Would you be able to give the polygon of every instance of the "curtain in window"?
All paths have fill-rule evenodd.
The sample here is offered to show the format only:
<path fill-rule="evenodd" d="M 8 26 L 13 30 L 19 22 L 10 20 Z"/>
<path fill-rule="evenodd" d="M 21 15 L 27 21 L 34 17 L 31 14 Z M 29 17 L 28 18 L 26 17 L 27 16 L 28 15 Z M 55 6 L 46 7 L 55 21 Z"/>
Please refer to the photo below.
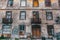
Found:
<path fill-rule="evenodd" d="M 9 0 L 8 3 L 9 6 L 12 6 L 13 4 L 13 0 Z"/>
<path fill-rule="evenodd" d="M 25 11 L 21 11 L 20 14 L 20 19 L 24 20 L 25 18 L 26 20 L 26 12 Z"/>
<path fill-rule="evenodd" d="M 12 11 L 7 11 L 6 14 L 6 18 L 8 19 L 12 18 Z"/>
<path fill-rule="evenodd" d="M 38 0 L 33 0 L 33 5 L 34 7 L 38 7 L 39 5 L 39 4 Z"/>
<path fill-rule="evenodd" d="M 21 0 L 21 6 L 26 6 L 26 0 Z"/>

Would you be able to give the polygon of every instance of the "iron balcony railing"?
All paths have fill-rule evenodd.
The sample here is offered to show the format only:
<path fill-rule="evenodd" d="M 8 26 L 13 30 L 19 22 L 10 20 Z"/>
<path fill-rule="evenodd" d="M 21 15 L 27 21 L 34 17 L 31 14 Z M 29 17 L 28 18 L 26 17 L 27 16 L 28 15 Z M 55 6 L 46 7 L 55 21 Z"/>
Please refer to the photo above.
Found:
<path fill-rule="evenodd" d="M 6 19 L 8 18 L 2 18 L 2 23 L 7 24 L 12 24 L 13 23 L 13 19 L 12 18 Z"/>
<path fill-rule="evenodd" d="M 41 24 L 41 19 L 39 18 L 31 18 L 31 24 Z"/>

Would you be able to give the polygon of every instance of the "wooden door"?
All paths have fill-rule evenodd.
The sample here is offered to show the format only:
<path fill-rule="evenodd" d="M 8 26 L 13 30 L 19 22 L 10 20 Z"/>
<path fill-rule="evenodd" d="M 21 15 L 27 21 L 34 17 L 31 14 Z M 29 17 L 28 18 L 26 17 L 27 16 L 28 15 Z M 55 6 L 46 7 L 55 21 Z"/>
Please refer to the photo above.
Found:
<path fill-rule="evenodd" d="M 32 27 L 32 36 L 35 38 L 40 38 L 41 34 L 41 31 L 40 27 L 35 26 L 37 27 Z"/>

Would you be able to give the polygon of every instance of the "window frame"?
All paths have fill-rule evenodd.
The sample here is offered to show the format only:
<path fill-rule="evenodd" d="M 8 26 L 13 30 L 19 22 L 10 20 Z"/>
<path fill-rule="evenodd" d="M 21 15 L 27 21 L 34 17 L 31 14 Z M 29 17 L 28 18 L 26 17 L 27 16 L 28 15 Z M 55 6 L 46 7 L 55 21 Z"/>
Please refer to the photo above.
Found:
<path fill-rule="evenodd" d="M 22 24 L 19 26 L 19 33 L 21 36 L 22 34 L 20 34 L 21 32 L 24 32 L 23 36 L 25 34 L 26 30 L 26 25 Z M 24 30 L 20 30 L 20 27 L 23 27 L 21 26 L 22 25 L 24 26 Z"/>
<path fill-rule="evenodd" d="M 34 14 L 35 12 L 35 17 L 38 18 L 39 18 L 39 11 L 33 11 L 32 14 L 34 18 Z"/>
<path fill-rule="evenodd" d="M 11 0 L 8 0 L 7 5 L 8 7 L 12 7 L 13 5 L 13 1 L 15 0 L 12 0 L 12 4 L 9 4 L 9 1 Z"/>
<path fill-rule="evenodd" d="M 12 11 L 6 11 L 6 19 L 7 17 L 7 16 L 11 16 L 12 19 Z M 8 15 L 9 12 L 11 15 Z M 8 19 L 10 19 L 9 17 Z"/>
<path fill-rule="evenodd" d="M 9 34 L 11 34 L 11 32 L 12 25 L 10 24 L 6 25 L 8 24 L 3 24 L 2 26 L 2 30 L 3 34 L 5 32 L 6 35 L 7 33 L 4 31 L 10 30 L 7 32 L 10 32 Z M 6 26 L 9 26 L 11 28 L 6 28 Z M 4 27 L 5 25 L 5 29 Z"/>
<path fill-rule="evenodd" d="M 39 1 L 40 0 L 37 0 L 38 5 L 38 6 L 34 6 L 34 1 L 37 1 L 35 0 L 33 0 L 33 7 L 39 7 Z"/>
<path fill-rule="evenodd" d="M 46 12 L 46 20 L 53 20 L 53 13 L 51 12 Z M 52 17 L 50 18 L 52 19 L 48 19 L 48 16 Z M 48 15 L 49 14 L 51 15 Z"/>
<path fill-rule="evenodd" d="M 25 27 L 27 27 L 23 24 L 21 25 L 19 25 L 19 30 L 21 31 L 25 31 Z M 20 30 L 20 26 L 21 28 L 23 25 L 24 30 Z"/>
<path fill-rule="evenodd" d="M 21 3 L 22 1 L 23 0 L 20 0 L 20 7 L 26 7 L 27 5 L 27 0 L 24 0 L 23 1 L 25 1 L 25 6 L 21 6 Z"/>
<path fill-rule="evenodd" d="M 47 7 L 51 7 L 51 0 L 47 1 L 48 0 L 45 0 L 45 6 Z"/>
<path fill-rule="evenodd" d="M 47 32 L 49 36 L 53 36 L 54 34 L 54 26 L 52 25 L 47 25 Z M 53 35 L 51 30 L 51 29 L 53 29 Z M 51 32 L 51 33 L 50 34 L 50 32 Z"/>
<path fill-rule="evenodd" d="M 26 11 L 20 11 L 20 13 L 19 19 L 22 20 L 26 20 Z M 25 19 L 21 19 L 21 17 L 22 15 L 20 14 L 24 13 L 25 13 L 24 18 Z"/>

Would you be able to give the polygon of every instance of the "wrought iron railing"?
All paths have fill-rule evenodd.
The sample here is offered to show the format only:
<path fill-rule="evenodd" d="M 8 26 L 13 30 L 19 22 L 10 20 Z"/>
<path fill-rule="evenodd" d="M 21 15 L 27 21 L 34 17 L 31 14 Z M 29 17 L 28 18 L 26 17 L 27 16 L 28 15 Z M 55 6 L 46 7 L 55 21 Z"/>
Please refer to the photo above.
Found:
<path fill-rule="evenodd" d="M 6 18 L 2 18 L 2 23 L 7 24 L 12 24 L 13 20 L 12 18 L 8 19 Z"/>
<path fill-rule="evenodd" d="M 41 24 L 41 19 L 39 18 L 31 18 L 31 24 Z"/>

